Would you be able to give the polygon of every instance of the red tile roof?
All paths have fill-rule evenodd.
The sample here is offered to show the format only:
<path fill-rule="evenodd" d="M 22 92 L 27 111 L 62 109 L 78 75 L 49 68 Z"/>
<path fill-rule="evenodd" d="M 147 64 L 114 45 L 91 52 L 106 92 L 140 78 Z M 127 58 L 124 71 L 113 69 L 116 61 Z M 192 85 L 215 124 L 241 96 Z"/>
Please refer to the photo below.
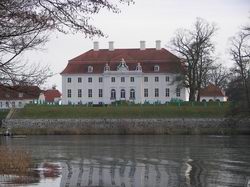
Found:
<path fill-rule="evenodd" d="M 140 63 L 142 67 L 142 71 L 146 73 L 154 73 L 154 65 L 160 65 L 160 72 L 176 73 L 182 71 L 182 65 L 180 59 L 176 56 L 171 53 L 167 50 L 163 48 L 161 50 L 157 50 L 154 48 L 148 48 L 144 50 L 136 49 L 115 49 L 114 51 L 110 51 L 107 49 L 101 49 L 97 51 L 91 50 L 88 51 L 70 60 L 66 68 L 62 72 L 61 74 L 70 74 L 87 73 L 88 67 L 89 65 L 93 66 L 93 73 L 103 73 L 104 67 L 106 63 L 108 63 L 111 71 L 116 69 L 120 62 L 123 57 L 130 70 L 135 70 L 137 63 Z"/>
<path fill-rule="evenodd" d="M 37 86 L 18 86 L 20 85 L 14 86 L 8 86 L 0 85 L 0 100 L 16 100 L 33 99 L 38 99 L 41 92 L 40 88 Z"/>
<path fill-rule="evenodd" d="M 55 97 L 56 98 L 60 98 L 61 96 L 61 94 L 58 90 L 54 89 L 49 89 L 51 90 L 47 90 L 43 92 L 45 97 L 45 101 L 50 102 L 54 102 Z"/>
<path fill-rule="evenodd" d="M 212 84 L 209 84 L 208 86 L 202 89 L 201 88 L 200 96 L 203 97 L 217 97 L 215 96 L 220 97 L 225 97 L 225 95 L 223 91 L 218 87 Z"/>

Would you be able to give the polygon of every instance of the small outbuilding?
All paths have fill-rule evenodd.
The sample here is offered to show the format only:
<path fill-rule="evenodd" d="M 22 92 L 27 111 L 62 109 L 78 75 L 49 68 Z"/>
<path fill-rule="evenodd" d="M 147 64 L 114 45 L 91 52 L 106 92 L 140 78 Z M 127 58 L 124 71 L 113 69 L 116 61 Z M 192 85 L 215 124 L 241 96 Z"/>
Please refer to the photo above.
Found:
<path fill-rule="evenodd" d="M 19 108 L 23 108 L 26 104 L 30 104 L 35 103 L 38 99 L 41 92 L 40 88 L 37 86 L 32 86 L 20 85 L 10 86 L 0 85 L 0 109 Z"/>
<path fill-rule="evenodd" d="M 210 84 L 206 87 L 201 89 L 200 96 L 200 101 L 219 101 L 223 102 L 227 101 L 227 98 L 224 91 L 218 87 L 212 84 Z"/>
<path fill-rule="evenodd" d="M 43 103 L 54 104 L 59 104 L 61 100 L 61 94 L 59 90 L 58 90 L 54 87 L 51 89 L 49 89 L 42 92 L 41 93 L 39 97 L 39 102 Z"/>

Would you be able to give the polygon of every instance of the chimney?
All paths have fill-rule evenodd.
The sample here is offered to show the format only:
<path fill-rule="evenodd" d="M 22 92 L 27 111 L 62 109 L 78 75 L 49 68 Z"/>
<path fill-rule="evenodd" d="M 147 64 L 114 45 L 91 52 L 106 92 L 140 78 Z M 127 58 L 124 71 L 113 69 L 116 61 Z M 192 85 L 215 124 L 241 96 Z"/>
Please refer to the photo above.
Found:
<path fill-rule="evenodd" d="M 95 41 L 94 44 L 94 48 L 93 49 L 94 51 L 98 51 L 99 49 L 99 42 Z"/>
<path fill-rule="evenodd" d="M 146 49 L 146 45 L 145 41 L 140 41 L 140 50 L 145 50 Z"/>
<path fill-rule="evenodd" d="M 113 41 L 109 41 L 109 51 L 114 51 L 114 42 Z"/>
<path fill-rule="evenodd" d="M 156 50 L 161 50 L 161 40 L 156 40 Z"/>

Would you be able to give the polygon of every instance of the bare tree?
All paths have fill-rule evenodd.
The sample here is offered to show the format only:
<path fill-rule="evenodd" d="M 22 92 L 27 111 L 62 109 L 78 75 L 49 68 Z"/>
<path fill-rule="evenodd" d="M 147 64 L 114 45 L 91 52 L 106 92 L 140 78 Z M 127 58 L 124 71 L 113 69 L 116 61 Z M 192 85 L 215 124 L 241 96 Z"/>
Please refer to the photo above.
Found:
<path fill-rule="evenodd" d="M 1 0 L 0 3 L 0 80 L 0 84 L 4 82 L 15 81 L 28 82 L 32 83 L 31 78 L 35 80 L 46 75 L 47 66 L 46 68 L 39 67 L 37 72 L 37 67 L 32 68 L 34 69 L 27 68 L 25 64 L 18 62 L 21 54 L 30 49 L 35 49 L 46 42 L 50 33 L 53 31 L 57 31 L 65 33 L 69 32 L 74 33 L 78 32 L 83 33 L 86 37 L 99 36 L 104 36 L 104 33 L 89 22 L 94 14 L 98 14 L 101 9 L 106 9 L 115 13 L 119 13 L 120 11 L 117 5 L 119 3 L 125 3 L 129 4 L 133 2 L 132 0 L 117 0 L 117 3 L 113 3 L 109 0 L 39 0 Z M 39 76 L 38 72 L 43 73 L 43 75 Z"/>
<path fill-rule="evenodd" d="M 174 51 L 178 53 L 185 61 L 186 73 L 184 81 L 184 85 L 189 88 L 190 92 L 189 100 L 192 101 L 199 100 L 199 92 L 202 84 L 203 78 L 208 71 L 209 66 L 212 64 L 212 58 L 211 56 L 214 50 L 214 46 L 211 40 L 216 30 L 215 24 L 210 24 L 206 21 L 198 17 L 195 23 L 193 30 L 182 29 L 178 29 L 174 37 L 171 41 L 172 46 Z"/>
<path fill-rule="evenodd" d="M 250 111 L 250 103 L 249 88 L 248 84 L 249 78 L 250 58 L 250 35 L 247 33 L 243 31 L 240 31 L 235 37 L 231 38 L 231 44 L 230 53 L 235 64 L 234 72 L 240 79 L 240 83 L 241 83 L 244 90 L 245 100 L 246 98 L 248 108 Z"/>
<path fill-rule="evenodd" d="M 228 68 L 224 66 L 221 64 L 213 64 L 209 69 L 209 70 L 206 77 L 205 78 L 202 86 L 205 87 L 210 83 L 211 83 L 220 88 L 224 90 L 226 89 L 230 79 L 231 73 Z"/>

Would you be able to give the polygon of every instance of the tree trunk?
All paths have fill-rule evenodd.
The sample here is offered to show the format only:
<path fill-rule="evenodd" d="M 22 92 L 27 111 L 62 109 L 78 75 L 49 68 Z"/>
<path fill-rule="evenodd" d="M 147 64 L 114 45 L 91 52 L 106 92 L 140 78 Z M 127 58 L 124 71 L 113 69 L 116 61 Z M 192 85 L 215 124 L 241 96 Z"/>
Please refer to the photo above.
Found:
<path fill-rule="evenodd" d="M 200 101 L 200 87 L 197 91 L 197 101 Z"/>
<path fill-rule="evenodd" d="M 195 88 L 193 84 L 191 87 L 190 85 L 190 90 L 189 101 L 195 101 Z"/>

